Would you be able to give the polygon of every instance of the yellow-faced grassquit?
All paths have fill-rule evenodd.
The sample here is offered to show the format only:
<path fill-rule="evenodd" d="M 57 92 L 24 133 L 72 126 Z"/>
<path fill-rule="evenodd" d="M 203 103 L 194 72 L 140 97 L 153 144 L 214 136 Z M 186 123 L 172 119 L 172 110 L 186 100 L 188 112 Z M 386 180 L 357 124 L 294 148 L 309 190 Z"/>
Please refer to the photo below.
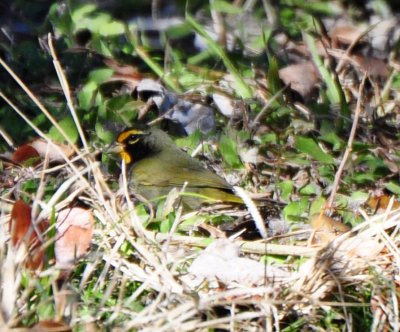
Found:
<path fill-rule="evenodd" d="M 206 168 L 198 161 L 176 146 L 168 134 L 157 128 L 138 124 L 133 127 L 126 129 L 118 135 L 114 152 L 118 152 L 127 165 L 127 173 L 130 189 L 151 201 L 168 194 L 172 188 L 181 189 L 187 183 L 182 201 L 185 207 L 191 209 L 197 209 L 203 203 L 207 201 L 213 202 L 217 201 L 235 203 L 242 203 L 241 199 L 233 194 L 232 186 L 223 179 Z"/>

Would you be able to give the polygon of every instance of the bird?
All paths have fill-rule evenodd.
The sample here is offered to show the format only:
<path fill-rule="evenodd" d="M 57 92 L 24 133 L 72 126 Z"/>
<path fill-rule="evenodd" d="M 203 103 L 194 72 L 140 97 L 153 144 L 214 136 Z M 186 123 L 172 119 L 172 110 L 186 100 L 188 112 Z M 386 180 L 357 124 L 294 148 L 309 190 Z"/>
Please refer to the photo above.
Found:
<path fill-rule="evenodd" d="M 236 204 L 243 204 L 242 200 L 234 194 L 233 188 L 226 180 L 204 167 L 199 160 L 194 158 L 178 147 L 170 136 L 161 129 L 143 124 L 136 124 L 119 133 L 111 152 L 118 153 L 127 166 L 128 188 L 135 193 L 139 194 L 149 201 L 154 201 L 166 195 L 174 188 L 180 189 L 185 185 L 185 194 L 180 196 L 185 210 L 197 210 L 204 202 L 224 202 Z"/>

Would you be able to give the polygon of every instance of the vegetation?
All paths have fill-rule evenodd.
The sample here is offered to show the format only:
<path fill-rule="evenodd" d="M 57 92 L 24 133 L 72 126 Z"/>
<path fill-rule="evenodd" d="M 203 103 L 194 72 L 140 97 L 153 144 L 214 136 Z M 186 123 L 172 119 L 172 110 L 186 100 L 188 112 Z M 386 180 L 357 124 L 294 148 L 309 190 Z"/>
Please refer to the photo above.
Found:
<path fill-rule="evenodd" d="M 62 2 L 43 1 L 33 2 L 15 1 L 8 7 L 2 3 L 0 46 L 0 196 L 0 234 L 1 298 L 0 326 L 2 331 L 30 328 L 35 331 L 134 330 L 212 330 L 253 331 L 363 330 L 383 331 L 399 329 L 399 162 L 399 27 L 395 3 L 373 0 L 367 3 L 336 1 L 209 1 L 142 2 L 134 5 L 129 1 L 91 3 L 73 0 Z M 193 194 L 180 187 L 152 202 L 144 200 L 127 186 L 128 169 L 108 150 L 119 132 L 137 122 L 158 126 L 174 137 L 175 143 L 235 186 L 236 193 L 246 203 L 241 206 L 222 203 L 206 204 L 196 211 L 187 211 L 180 205 L 180 197 Z"/>

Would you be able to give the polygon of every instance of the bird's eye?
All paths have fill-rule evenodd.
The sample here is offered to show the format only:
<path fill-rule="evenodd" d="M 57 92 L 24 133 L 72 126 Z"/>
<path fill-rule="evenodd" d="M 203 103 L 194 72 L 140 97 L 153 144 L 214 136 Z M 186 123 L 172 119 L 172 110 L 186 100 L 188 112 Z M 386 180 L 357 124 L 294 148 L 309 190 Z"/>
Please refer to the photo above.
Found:
<path fill-rule="evenodd" d="M 128 140 L 128 144 L 132 145 L 137 143 L 139 141 L 140 137 L 140 136 L 136 134 L 132 134 L 129 138 Z"/>

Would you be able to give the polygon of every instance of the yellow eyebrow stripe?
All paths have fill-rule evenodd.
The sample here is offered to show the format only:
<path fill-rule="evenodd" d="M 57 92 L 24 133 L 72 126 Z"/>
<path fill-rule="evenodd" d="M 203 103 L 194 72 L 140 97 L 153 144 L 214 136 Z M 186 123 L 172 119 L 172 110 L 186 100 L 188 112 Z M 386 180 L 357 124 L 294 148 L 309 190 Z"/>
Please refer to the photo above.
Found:
<path fill-rule="evenodd" d="M 122 132 L 118 137 L 117 140 L 120 144 L 121 143 L 127 138 L 132 135 L 139 134 L 144 134 L 142 133 L 144 132 L 139 130 L 133 129 Z"/>

